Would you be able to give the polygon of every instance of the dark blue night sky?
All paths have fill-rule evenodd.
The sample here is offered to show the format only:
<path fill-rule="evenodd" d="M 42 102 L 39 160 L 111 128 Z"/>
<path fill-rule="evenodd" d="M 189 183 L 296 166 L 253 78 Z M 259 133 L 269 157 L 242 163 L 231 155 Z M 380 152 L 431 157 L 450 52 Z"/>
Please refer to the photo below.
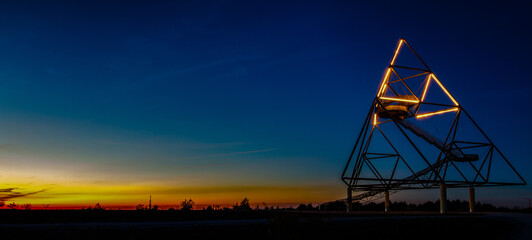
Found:
<path fill-rule="evenodd" d="M 0 3 L 0 188 L 17 186 L 23 190 L 46 189 L 40 198 L 24 200 L 37 203 L 43 199 L 50 203 L 83 204 L 106 194 L 96 192 L 93 198 L 71 191 L 77 186 L 100 188 L 132 186 L 158 186 L 160 199 L 190 197 L 202 202 L 234 202 L 247 196 L 252 200 L 282 203 L 327 201 L 344 197 L 345 191 L 340 175 L 399 38 L 404 36 L 528 182 L 532 181 L 530 154 L 531 114 L 527 107 L 532 100 L 530 74 L 532 51 L 532 4 L 528 1 L 464 3 L 460 1 L 445 3 L 411 2 L 319 1 L 55 1 L 48 3 L 25 1 L 10 1 Z M 524 206 L 529 203 L 523 198 L 532 196 L 532 187 L 527 186 L 478 190 L 478 200 L 500 204 Z M 415 201 L 436 200 L 436 192 L 411 191 L 398 194 L 396 198 Z M 466 190 L 449 191 L 449 198 L 462 198 Z M 136 202 L 124 196 L 112 204 Z M 204 186 L 223 189 L 214 194 Z M 151 194 L 150 190 L 139 190 L 138 195 Z"/>

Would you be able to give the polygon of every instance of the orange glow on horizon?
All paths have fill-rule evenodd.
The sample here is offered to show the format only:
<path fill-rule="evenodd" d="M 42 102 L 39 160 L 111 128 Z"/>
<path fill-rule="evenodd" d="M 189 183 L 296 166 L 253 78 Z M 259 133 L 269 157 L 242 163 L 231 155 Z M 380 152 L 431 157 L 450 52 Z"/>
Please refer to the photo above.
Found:
<path fill-rule="evenodd" d="M 158 184 L 154 182 L 150 183 L 97 182 L 89 181 L 79 182 L 75 181 L 49 182 L 39 177 L 36 181 L 18 180 L 4 181 L 1 187 L 7 189 L 14 189 L 12 194 L 8 191 L 1 193 L 2 199 L 6 204 L 13 202 L 18 205 L 17 209 L 21 209 L 24 204 L 31 204 L 31 210 L 46 209 L 50 210 L 61 209 L 78 209 L 92 207 L 97 203 L 107 209 L 115 209 L 130 210 L 141 204 L 148 206 L 150 196 L 152 196 L 152 205 L 158 205 L 161 209 L 176 208 L 182 200 L 190 198 L 196 202 L 194 209 L 201 209 L 209 205 L 217 205 L 231 208 L 236 202 L 240 202 L 244 197 L 248 198 L 254 207 L 258 203 L 261 207 L 263 201 L 269 205 L 295 204 L 312 202 L 316 203 L 326 201 L 327 197 L 341 191 L 334 186 L 325 185 L 317 189 L 311 185 L 298 184 L 292 185 L 268 185 L 252 184 L 236 185 L 232 184 L 214 185 L 173 185 L 162 182 Z M 5 179 L 0 175 L 1 181 Z"/>
<path fill-rule="evenodd" d="M 320 187 L 316 188 L 316 183 L 310 183 L 299 181 L 266 181 L 254 179 L 243 181 L 240 176 L 222 175 L 214 175 L 205 179 L 197 177 L 192 174 L 181 176 L 167 176 L 162 173 L 157 175 L 119 170 L 87 167 L 83 164 L 79 169 L 72 166 L 67 167 L 50 164 L 42 164 L 43 160 L 39 161 L 25 158 L 11 158 L 20 165 L 12 164 L 0 170 L 0 200 L 8 204 L 13 202 L 21 208 L 25 204 L 31 204 L 31 209 L 78 209 L 92 207 L 97 203 L 108 209 L 133 209 L 139 204 L 148 205 L 150 196 L 152 196 L 152 204 L 168 209 L 164 206 L 177 206 L 182 200 L 190 198 L 196 202 L 196 206 L 209 205 L 232 206 L 246 197 L 253 206 L 265 202 L 270 206 L 274 204 L 279 205 L 286 203 L 315 203 L 327 201 L 333 196 L 340 198 L 344 188 L 340 185 L 327 183 L 319 183 Z M 31 164 L 22 164 L 31 160 Z"/>
<path fill-rule="evenodd" d="M 455 108 L 457 107 L 454 108 L 443 110 L 438 111 L 434 112 L 427 113 L 416 115 L 416 118 L 422 118 L 431 116 L 436 115 L 442 114 L 444 113 L 458 111 L 459 108 Z"/>

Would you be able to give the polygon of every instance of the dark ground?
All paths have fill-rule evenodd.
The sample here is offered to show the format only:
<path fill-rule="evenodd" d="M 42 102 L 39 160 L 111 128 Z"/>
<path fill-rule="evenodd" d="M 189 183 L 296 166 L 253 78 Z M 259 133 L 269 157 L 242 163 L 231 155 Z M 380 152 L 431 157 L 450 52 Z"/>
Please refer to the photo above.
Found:
<path fill-rule="evenodd" d="M 325 239 L 342 238 L 365 239 L 531 239 L 532 214 L 506 213 L 479 213 L 473 214 L 459 213 L 443 215 L 425 212 L 396 212 L 389 214 L 378 212 L 357 212 L 349 214 L 338 212 L 259 211 L 193 211 L 189 212 L 173 211 L 124 211 L 34 210 L 29 211 L 17 210 L 0 210 L 0 235 L 2 239 L 182 239 L 186 238 L 193 239 Z"/>

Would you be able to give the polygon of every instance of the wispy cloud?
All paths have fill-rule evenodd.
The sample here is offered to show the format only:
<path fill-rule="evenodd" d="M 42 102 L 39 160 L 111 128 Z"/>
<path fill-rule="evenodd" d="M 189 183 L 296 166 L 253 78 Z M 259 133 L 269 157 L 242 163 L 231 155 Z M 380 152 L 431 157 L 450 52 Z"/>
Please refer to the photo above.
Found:
<path fill-rule="evenodd" d="M 234 164 L 234 162 L 222 161 L 221 162 L 219 158 L 238 155 L 252 154 L 257 153 L 268 152 L 276 150 L 276 148 L 272 148 L 270 149 L 266 149 L 247 151 L 232 152 L 207 155 L 200 156 L 189 158 L 189 160 L 193 160 L 208 159 L 208 163 L 196 164 L 178 168 L 179 170 L 200 169 L 220 166 L 224 166 Z"/>
<path fill-rule="evenodd" d="M 238 155 L 247 154 L 259 153 L 264 152 L 268 152 L 276 150 L 276 148 L 272 148 L 268 149 L 256 150 L 248 151 L 244 151 L 225 153 L 221 153 L 208 155 L 200 156 L 193 158 L 194 159 L 200 159 L 211 158 L 222 157 Z"/>
<path fill-rule="evenodd" d="M 264 61 L 260 66 L 261 70 L 267 70 L 276 67 L 280 65 L 285 65 L 294 62 L 299 62 L 319 59 L 323 59 L 330 58 L 331 56 L 339 54 L 347 51 L 350 49 L 342 48 L 333 48 L 326 47 L 322 48 L 319 48 L 312 51 L 308 51 L 286 52 L 282 54 L 284 55 L 278 56 L 271 56 L 269 61 Z"/>
<path fill-rule="evenodd" d="M 0 150 L 12 149 L 14 146 L 15 145 L 11 144 L 7 143 L 9 144 L 0 144 Z"/>
<path fill-rule="evenodd" d="M 15 191 L 19 188 L 3 188 L 5 189 L 0 189 L 0 201 L 4 201 L 9 200 L 16 198 L 24 197 L 35 194 L 40 193 L 46 191 L 45 189 L 37 191 L 31 192 L 22 193 L 24 192 Z"/>
<path fill-rule="evenodd" d="M 68 75 L 66 74 L 65 74 L 55 69 L 51 68 L 44 68 L 43 71 L 49 74 L 59 77 L 65 77 Z"/>
<path fill-rule="evenodd" d="M 237 63 L 242 61 L 253 60 L 257 59 L 256 57 L 244 56 L 238 56 L 230 58 L 220 59 L 208 62 L 198 64 L 182 68 L 151 76 L 149 80 L 160 80 L 175 77 L 187 73 L 195 72 L 216 67 L 223 66 L 229 64 Z"/>
<path fill-rule="evenodd" d="M 105 145 L 123 145 L 123 143 L 122 142 L 105 139 L 101 139 L 103 140 L 100 140 L 100 144 L 101 143 Z"/>
<path fill-rule="evenodd" d="M 148 76 L 143 80 L 137 82 L 135 87 L 140 89 L 144 86 L 171 80 L 175 80 L 185 74 L 193 73 L 208 70 L 213 68 L 217 68 L 239 63 L 252 61 L 262 58 L 258 56 L 236 56 L 234 57 L 226 58 L 193 64 L 194 65 L 185 66 L 167 71 L 158 73 Z"/>

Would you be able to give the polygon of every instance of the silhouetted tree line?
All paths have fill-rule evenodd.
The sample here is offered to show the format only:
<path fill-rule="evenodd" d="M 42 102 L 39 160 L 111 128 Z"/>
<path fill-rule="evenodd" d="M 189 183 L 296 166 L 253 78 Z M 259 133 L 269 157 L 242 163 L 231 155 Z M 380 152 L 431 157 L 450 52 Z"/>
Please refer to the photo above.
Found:
<path fill-rule="evenodd" d="M 150 210 L 155 211 L 159 209 L 159 206 L 157 205 L 150 206 L 146 206 L 143 204 L 139 204 L 136 206 L 136 210 Z"/>
<path fill-rule="evenodd" d="M 312 204 L 310 203 L 306 204 L 301 204 L 295 209 L 298 210 L 302 211 L 307 210 L 316 210 L 319 208 L 314 208 Z"/>
<path fill-rule="evenodd" d="M 241 201 L 240 206 L 237 202 L 233 207 L 233 210 L 251 210 L 250 203 L 249 205 L 249 200 L 246 198 L 245 198 Z"/>
<path fill-rule="evenodd" d="M 90 206 L 86 208 L 82 208 L 81 210 L 87 210 L 102 211 L 106 209 L 99 203 L 97 203 L 93 206 Z"/>
<path fill-rule="evenodd" d="M 253 210 L 251 207 L 247 196 L 239 204 L 238 202 L 230 208 L 226 207 L 221 208 L 219 205 L 210 205 L 202 209 L 208 211 L 222 210 L 227 211 L 277 211 L 281 210 L 314 211 L 347 211 L 346 203 L 341 201 L 329 202 L 313 206 L 311 203 L 298 205 L 295 209 L 292 206 L 288 207 L 273 206 L 269 207 L 264 203 L 264 208 L 261 209 L 258 204 Z M 440 200 L 417 203 L 408 203 L 404 201 L 391 202 L 390 207 L 391 211 L 439 211 L 440 207 Z M 515 207 L 511 208 L 502 206 L 498 207 L 488 203 L 477 202 L 475 205 L 475 211 L 484 212 L 523 212 L 532 213 L 532 208 L 523 208 Z M 379 203 L 371 202 L 366 203 L 354 202 L 352 206 L 353 211 L 384 211 L 384 202 Z M 447 207 L 449 211 L 469 211 L 469 202 L 460 200 L 447 200 Z M 191 211 L 196 203 L 191 199 L 186 199 L 180 203 L 175 207 L 168 208 L 169 211 L 181 210 L 182 211 Z M 13 202 L 8 204 L 0 200 L 0 208 L 9 209 L 13 210 L 18 209 L 31 210 L 32 205 L 28 203 L 19 206 Z M 158 205 L 146 206 L 142 204 L 138 204 L 135 210 L 147 210 L 154 211 L 161 210 Z M 106 209 L 100 203 L 96 203 L 95 205 L 80 209 L 82 210 L 102 211 Z M 42 205 L 47 209 L 50 205 Z"/>
<path fill-rule="evenodd" d="M 408 203 L 404 201 L 394 202 L 390 202 L 390 210 L 395 211 L 439 211 L 440 207 L 440 200 L 428 201 L 420 204 Z M 475 205 L 475 211 L 486 212 L 509 212 L 513 211 L 524 212 L 532 212 L 532 208 L 520 208 L 516 207 L 512 208 L 506 207 L 497 207 L 488 203 L 477 202 Z M 384 202 L 379 203 L 371 202 L 363 204 L 359 202 L 354 202 L 352 206 L 353 211 L 384 211 Z M 319 210 L 328 211 L 346 211 L 347 207 L 345 202 L 338 201 L 334 202 L 330 202 L 319 205 Z M 449 211 L 469 211 L 469 202 L 460 200 L 447 200 L 447 207 Z M 304 209 L 298 209 L 299 210 L 306 210 Z"/>

